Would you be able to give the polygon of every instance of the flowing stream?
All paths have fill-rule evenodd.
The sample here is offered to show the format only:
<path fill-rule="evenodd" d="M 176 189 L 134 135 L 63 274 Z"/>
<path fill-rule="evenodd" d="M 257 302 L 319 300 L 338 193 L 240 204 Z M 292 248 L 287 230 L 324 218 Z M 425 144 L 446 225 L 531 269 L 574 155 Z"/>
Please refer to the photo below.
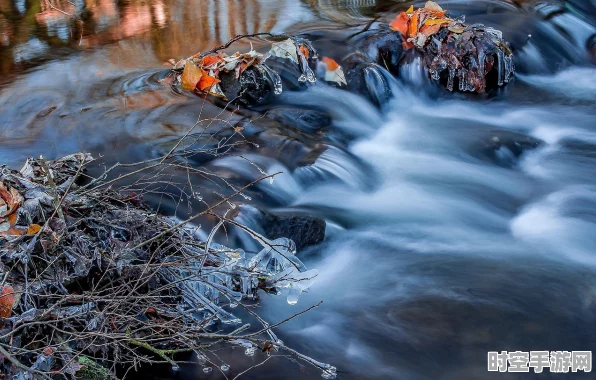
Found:
<path fill-rule="evenodd" d="M 336 365 L 339 379 L 474 379 L 506 376 L 486 372 L 487 351 L 588 350 L 596 349 L 596 66 L 596 1 L 554 1 L 456 0 L 440 3 L 455 14 L 466 14 L 468 23 L 481 22 L 501 30 L 513 48 L 517 73 L 510 85 L 484 95 L 450 93 L 429 79 L 419 58 L 410 59 L 391 82 L 393 97 L 379 109 L 362 97 L 321 84 L 303 92 L 283 93 L 283 101 L 303 110 L 331 115 L 321 134 L 257 120 L 246 135 L 258 137 L 259 144 L 241 152 L 269 173 L 283 171 L 272 183 L 264 182 L 248 192 L 253 204 L 267 210 L 319 216 L 327 222 L 325 242 L 297 253 L 309 268 L 317 268 L 320 276 L 295 306 L 288 305 L 284 297 L 263 296 L 259 311 L 273 324 L 322 300 L 323 305 L 277 328 L 279 337 L 290 346 L 316 359 Z M 268 30 L 292 33 L 332 29 L 348 35 L 376 16 L 387 21 L 411 2 L 330 0 L 296 1 L 251 0 L 125 1 L 99 0 L 82 8 L 86 18 L 82 26 L 30 2 L 0 0 L 0 162 L 17 168 L 27 156 L 58 157 L 81 150 L 105 156 L 104 164 L 139 161 L 163 155 L 196 121 L 202 104 L 200 98 L 161 85 L 167 59 L 185 57 L 223 42 L 237 34 Z M 244 376 L 253 379 L 320 379 L 321 372 L 276 357 Z M 204 166 L 239 184 L 260 175 L 253 164 L 234 155 L 205 161 L 197 157 L 196 167 Z M 207 374 L 194 366 L 184 366 L 179 374 L 164 368 L 150 375 L 158 378 L 224 378 L 217 370 Z M 267 358 L 264 353 L 249 357 L 227 356 L 232 375 Z M 248 237 L 237 234 L 220 242 L 255 249 Z M 183 216 L 188 210 L 163 201 L 163 210 Z M 542 378 L 565 378 L 544 372 Z M 590 378 L 591 374 L 574 374 L 574 378 Z M 209 104 L 207 112 L 216 113 L 218 108 Z"/>

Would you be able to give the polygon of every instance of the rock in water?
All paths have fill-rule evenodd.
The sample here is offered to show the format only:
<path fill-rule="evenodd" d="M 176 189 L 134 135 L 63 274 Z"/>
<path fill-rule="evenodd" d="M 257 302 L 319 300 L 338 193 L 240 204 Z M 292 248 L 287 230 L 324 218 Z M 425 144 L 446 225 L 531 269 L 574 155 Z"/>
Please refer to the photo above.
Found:
<path fill-rule="evenodd" d="M 283 237 L 293 240 L 298 250 L 320 243 L 324 239 L 325 235 L 326 222 L 322 218 L 293 214 L 288 214 L 274 213 L 258 209 L 251 206 L 242 205 L 239 212 L 245 214 L 250 218 L 260 227 L 266 237 L 273 240 Z"/>

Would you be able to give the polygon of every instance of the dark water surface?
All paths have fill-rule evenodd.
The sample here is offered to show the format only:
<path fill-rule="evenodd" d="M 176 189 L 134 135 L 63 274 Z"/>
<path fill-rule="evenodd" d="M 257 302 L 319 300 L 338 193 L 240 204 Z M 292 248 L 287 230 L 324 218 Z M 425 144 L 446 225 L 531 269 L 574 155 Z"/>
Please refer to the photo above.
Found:
<path fill-rule="evenodd" d="M 500 29 L 514 49 L 517 79 L 501 90 L 480 96 L 447 93 L 429 80 L 418 59 L 411 59 L 392 83 L 394 98 L 379 110 L 363 98 L 321 84 L 303 93 L 284 93 L 284 101 L 300 109 L 323 111 L 331 118 L 317 130 L 291 128 L 276 120 L 258 119 L 244 133 L 254 144 L 237 149 L 269 173 L 284 171 L 282 175 L 249 191 L 250 203 L 275 211 L 290 211 L 323 217 L 328 223 L 325 243 L 298 253 L 308 267 L 320 270 L 317 280 L 296 306 L 288 306 L 284 297 L 263 296 L 259 310 L 273 324 L 323 299 L 320 307 L 278 328 L 281 340 L 309 356 L 337 366 L 339 379 L 438 379 L 525 378 L 533 375 L 486 373 L 486 351 L 596 350 L 596 2 L 592 0 L 556 1 L 453 0 L 440 3 L 455 14 L 466 14 L 468 23 L 482 22 Z M 83 19 L 82 24 L 48 8 L 44 1 L 0 0 L 0 162 L 19 168 L 27 156 L 57 157 L 82 150 L 104 158 L 103 163 L 135 162 L 164 155 L 198 118 L 217 115 L 221 109 L 208 104 L 200 116 L 202 100 L 190 94 L 181 94 L 162 84 L 168 59 L 185 57 L 219 44 L 238 34 L 261 31 L 318 33 L 323 30 L 346 36 L 361 29 L 374 16 L 386 21 L 412 2 L 329 0 L 203 0 L 99 1 L 53 3 Z M 237 184 L 247 183 L 260 174 L 254 165 L 236 156 L 214 158 L 197 157 L 193 165 L 210 169 Z M 321 372 L 277 357 L 243 376 L 256 379 L 317 379 Z M 230 365 L 229 378 L 267 358 L 260 354 L 250 357 L 223 352 L 211 361 Z M 205 375 L 200 367 L 186 366 L 177 374 L 167 369 L 151 369 L 143 378 L 224 378 L 217 370 Z M 221 243 L 255 249 L 254 243 L 241 235 L 232 234 Z M 184 216 L 188 209 L 162 199 L 162 210 Z M 541 374 L 535 378 L 594 378 L 589 374 Z M 331 57 L 336 42 L 318 41 Z M 248 116 L 227 114 L 221 119 L 237 122 Z M 187 172 L 170 172 L 171 178 L 186 177 Z"/>

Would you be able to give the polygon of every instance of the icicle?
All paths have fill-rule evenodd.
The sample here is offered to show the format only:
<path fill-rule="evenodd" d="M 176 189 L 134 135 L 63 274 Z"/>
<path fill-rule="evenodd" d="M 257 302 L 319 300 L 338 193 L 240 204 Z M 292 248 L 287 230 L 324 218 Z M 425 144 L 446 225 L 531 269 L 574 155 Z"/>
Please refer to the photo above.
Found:
<path fill-rule="evenodd" d="M 274 88 L 273 89 L 275 95 L 279 95 L 283 92 L 283 88 L 282 84 L 281 79 L 278 73 L 266 65 L 259 65 L 260 68 L 262 68 L 264 73 L 266 74 L 273 84 Z"/>
<path fill-rule="evenodd" d="M 478 65 L 479 69 L 478 70 L 479 74 L 484 77 L 486 75 L 485 66 L 485 54 L 484 50 L 480 49 L 479 48 L 478 57 Z"/>
<path fill-rule="evenodd" d="M 308 64 L 308 59 L 307 59 L 299 48 L 297 48 L 297 52 L 299 59 L 299 65 L 302 73 L 300 77 L 298 79 L 299 82 L 305 82 L 307 81 L 311 83 L 315 83 L 316 81 L 316 77 L 314 73 L 311 69 Z"/>
<path fill-rule="evenodd" d="M 505 76 L 504 80 L 506 84 L 510 81 L 514 71 L 514 67 L 513 58 L 512 56 L 505 56 L 504 61 L 505 59 Z"/>
<path fill-rule="evenodd" d="M 435 43 L 437 47 L 437 51 L 440 52 L 442 48 L 442 44 L 441 41 L 434 37 L 433 36 L 432 41 Z"/>
<path fill-rule="evenodd" d="M 455 69 L 453 68 L 449 68 L 449 74 L 448 79 L 447 88 L 449 91 L 453 91 L 454 87 Z"/>
<path fill-rule="evenodd" d="M 504 82 L 504 53 L 500 50 L 497 51 L 498 71 L 498 86 L 503 86 Z"/>
<path fill-rule="evenodd" d="M 439 70 L 432 70 L 432 68 L 429 72 L 433 80 L 438 80 L 440 79 L 440 75 L 438 71 Z"/>
<path fill-rule="evenodd" d="M 459 88 L 460 91 L 465 91 L 467 87 L 465 80 L 465 75 L 466 75 L 464 70 L 463 68 L 458 70 L 458 74 Z"/>

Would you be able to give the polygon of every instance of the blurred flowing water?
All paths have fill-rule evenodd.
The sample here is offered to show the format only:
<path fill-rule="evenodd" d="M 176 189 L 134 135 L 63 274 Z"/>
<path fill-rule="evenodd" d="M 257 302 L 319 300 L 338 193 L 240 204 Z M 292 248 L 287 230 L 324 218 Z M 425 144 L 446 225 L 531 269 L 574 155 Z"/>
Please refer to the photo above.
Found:
<path fill-rule="evenodd" d="M 249 192 L 253 204 L 264 209 L 320 216 L 328 222 L 326 242 L 298 254 L 309 267 L 320 270 L 316 282 L 295 307 L 285 304 L 285 297 L 263 297 L 259 311 L 271 322 L 279 321 L 323 299 L 320 307 L 281 326 L 278 335 L 291 346 L 312 357 L 336 365 L 341 379 L 431 379 L 526 378 L 515 374 L 486 373 L 486 351 L 589 350 L 596 349 L 596 72 L 595 61 L 596 3 L 587 0 L 553 1 L 456 0 L 440 3 L 455 14 L 466 14 L 468 23 L 481 22 L 501 29 L 514 50 L 517 77 L 509 86 L 482 96 L 448 93 L 429 80 L 418 58 L 410 60 L 391 84 L 394 98 L 380 110 L 361 97 L 321 84 L 303 93 L 286 93 L 283 99 L 304 112 L 323 112 L 331 117 L 319 133 L 261 119 L 245 132 L 259 144 L 241 152 L 269 172 L 283 171 L 272 184 L 264 182 Z M 0 162 L 17 167 L 29 156 L 56 157 L 81 150 L 105 156 L 104 163 L 140 161 L 166 153 L 199 117 L 202 101 L 193 95 L 178 93 L 161 84 L 167 59 L 184 57 L 226 41 L 234 35 L 265 30 L 291 33 L 332 29 L 346 32 L 361 29 L 372 16 L 387 20 L 411 2 L 330 0 L 278 1 L 270 0 L 110 1 L 63 3 L 83 18 L 82 25 L 44 7 L 45 2 L 0 0 Z M 245 375 L 245 379 L 320 378 L 319 372 L 276 357 Z M 195 162 L 241 185 L 260 175 L 248 161 L 231 156 Z M 189 365 L 179 375 L 162 368 L 148 376 L 172 378 L 224 378 L 217 370 L 209 374 Z M 222 354 L 234 374 L 266 357 Z M 255 248 L 247 237 L 232 235 L 221 243 Z M 182 215 L 189 210 L 164 203 L 163 210 Z M 541 378 L 561 378 L 565 375 L 542 373 Z M 211 105 L 205 111 L 214 116 L 220 110 Z M 589 374 L 573 374 L 574 378 L 591 378 Z M 242 117 L 230 114 L 232 123 Z"/>

